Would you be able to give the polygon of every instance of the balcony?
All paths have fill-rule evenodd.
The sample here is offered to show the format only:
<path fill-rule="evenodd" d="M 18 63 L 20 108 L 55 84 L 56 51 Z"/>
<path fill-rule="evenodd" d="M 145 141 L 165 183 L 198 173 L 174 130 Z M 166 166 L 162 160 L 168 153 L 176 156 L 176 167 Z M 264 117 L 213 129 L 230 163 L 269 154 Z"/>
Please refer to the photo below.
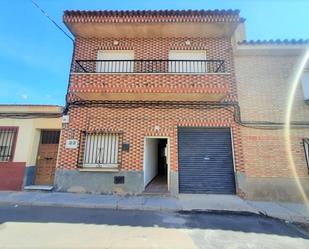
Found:
<path fill-rule="evenodd" d="M 233 82 L 233 75 L 226 69 L 225 60 L 76 60 L 72 72 L 69 91 L 82 100 L 92 100 L 97 101 L 101 100 L 112 101 L 220 101 L 227 97 L 231 90 L 231 82 Z"/>
<path fill-rule="evenodd" d="M 116 74 L 220 74 L 225 73 L 225 65 L 224 60 L 76 60 L 73 70 L 76 73 L 93 73 Z"/>

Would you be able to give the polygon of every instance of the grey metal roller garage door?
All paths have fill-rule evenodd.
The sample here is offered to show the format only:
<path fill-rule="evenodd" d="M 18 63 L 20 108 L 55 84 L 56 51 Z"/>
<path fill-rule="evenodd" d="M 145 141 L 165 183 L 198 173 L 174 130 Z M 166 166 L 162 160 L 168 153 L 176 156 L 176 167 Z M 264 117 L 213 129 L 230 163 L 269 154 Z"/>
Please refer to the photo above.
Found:
<path fill-rule="evenodd" d="M 231 140 L 230 130 L 225 128 L 179 128 L 178 133 L 178 152 L 179 164 L 178 168 L 179 174 L 179 193 L 197 193 L 220 194 L 235 194 L 235 184 L 233 164 Z"/>

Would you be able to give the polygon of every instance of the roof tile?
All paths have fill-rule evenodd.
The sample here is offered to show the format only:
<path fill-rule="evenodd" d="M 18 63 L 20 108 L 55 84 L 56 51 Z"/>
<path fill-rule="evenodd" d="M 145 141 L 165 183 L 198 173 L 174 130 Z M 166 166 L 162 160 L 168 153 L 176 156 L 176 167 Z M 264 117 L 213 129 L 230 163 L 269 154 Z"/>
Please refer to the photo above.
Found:
<path fill-rule="evenodd" d="M 100 22 L 104 23 L 133 22 L 239 22 L 242 20 L 239 16 L 239 10 L 221 10 L 215 9 L 217 10 L 129 10 L 117 11 L 105 10 L 95 11 L 65 10 L 63 18 L 64 22 L 68 23 L 73 22 Z"/>
<path fill-rule="evenodd" d="M 268 40 L 245 40 L 237 43 L 240 45 L 302 45 L 309 44 L 309 39 L 290 39 L 285 39 L 283 40 L 279 39 L 273 40 L 275 39 L 272 39 Z"/>

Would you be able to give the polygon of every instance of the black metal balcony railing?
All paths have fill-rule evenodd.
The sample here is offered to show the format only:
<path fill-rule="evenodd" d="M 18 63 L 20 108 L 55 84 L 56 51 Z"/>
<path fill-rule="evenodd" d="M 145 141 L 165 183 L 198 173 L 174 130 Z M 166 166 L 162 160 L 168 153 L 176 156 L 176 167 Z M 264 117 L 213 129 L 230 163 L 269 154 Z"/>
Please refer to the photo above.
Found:
<path fill-rule="evenodd" d="M 147 74 L 152 73 L 225 73 L 225 65 L 224 60 L 76 60 L 75 63 L 74 72 L 83 73 L 143 73 Z"/>

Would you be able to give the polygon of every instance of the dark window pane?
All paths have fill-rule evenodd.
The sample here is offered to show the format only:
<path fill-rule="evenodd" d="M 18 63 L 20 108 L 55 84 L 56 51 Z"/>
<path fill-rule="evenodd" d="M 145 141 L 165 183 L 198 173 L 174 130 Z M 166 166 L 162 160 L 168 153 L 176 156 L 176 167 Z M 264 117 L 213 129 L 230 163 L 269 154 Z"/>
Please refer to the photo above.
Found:
<path fill-rule="evenodd" d="M 60 135 L 60 131 L 49 131 L 43 130 L 41 133 L 41 144 L 58 144 L 59 142 Z"/>

